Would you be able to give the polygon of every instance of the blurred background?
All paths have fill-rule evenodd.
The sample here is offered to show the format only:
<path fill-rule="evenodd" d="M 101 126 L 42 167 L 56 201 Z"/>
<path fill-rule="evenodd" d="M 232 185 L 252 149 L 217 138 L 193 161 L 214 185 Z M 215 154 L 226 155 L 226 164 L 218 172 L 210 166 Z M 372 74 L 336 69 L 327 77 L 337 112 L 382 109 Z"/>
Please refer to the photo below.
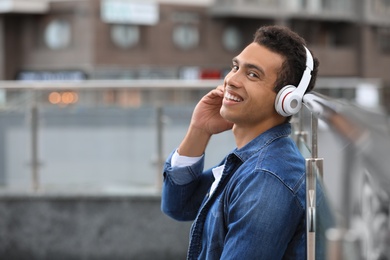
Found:
<path fill-rule="evenodd" d="M 390 110 L 390 0 L 378 0 L 136 0 L 0 0 L 0 259 L 185 259 L 190 223 L 177 223 L 162 215 L 159 209 L 161 182 L 161 168 L 166 156 L 177 146 L 184 135 L 194 106 L 203 95 L 222 82 L 230 68 L 231 60 L 250 42 L 256 29 L 263 25 L 276 24 L 288 26 L 306 39 L 308 46 L 321 61 L 316 91 L 331 98 L 346 100 L 387 115 Z M 339 175 L 342 169 L 340 155 L 343 151 L 337 140 L 330 136 L 328 128 L 320 124 L 319 153 L 324 159 L 324 180 L 334 207 L 341 208 Z M 213 137 L 207 152 L 206 167 L 211 167 L 236 145 L 230 132 Z"/>

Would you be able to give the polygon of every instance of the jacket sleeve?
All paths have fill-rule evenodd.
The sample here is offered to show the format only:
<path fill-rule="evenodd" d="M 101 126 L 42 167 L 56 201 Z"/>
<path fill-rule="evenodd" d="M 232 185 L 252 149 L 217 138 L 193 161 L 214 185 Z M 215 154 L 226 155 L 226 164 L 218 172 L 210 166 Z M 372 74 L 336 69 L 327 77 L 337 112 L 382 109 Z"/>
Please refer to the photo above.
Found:
<path fill-rule="evenodd" d="M 204 157 L 194 164 L 186 167 L 172 167 L 170 162 L 173 152 L 167 159 L 164 166 L 161 208 L 162 212 L 176 220 L 183 221 L 187 221 L 194 220 L 199 209 L 214 179 L 211 169 L 203 172 L 204 162 Z"/>

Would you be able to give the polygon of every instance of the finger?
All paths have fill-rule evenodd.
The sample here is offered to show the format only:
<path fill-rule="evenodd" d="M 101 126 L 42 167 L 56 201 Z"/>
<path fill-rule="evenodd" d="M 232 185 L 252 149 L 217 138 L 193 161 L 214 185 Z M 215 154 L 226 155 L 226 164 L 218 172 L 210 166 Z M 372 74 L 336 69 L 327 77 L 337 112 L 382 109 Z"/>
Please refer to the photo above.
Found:
<path fill-rule="evenodd" d="M 211 92 L 219 97 L 223 97 L 224 89 L 223 91 L 223 87 L 222 85 L 218 85 L 220 86 L 216 86 L 218 87 Z"/>

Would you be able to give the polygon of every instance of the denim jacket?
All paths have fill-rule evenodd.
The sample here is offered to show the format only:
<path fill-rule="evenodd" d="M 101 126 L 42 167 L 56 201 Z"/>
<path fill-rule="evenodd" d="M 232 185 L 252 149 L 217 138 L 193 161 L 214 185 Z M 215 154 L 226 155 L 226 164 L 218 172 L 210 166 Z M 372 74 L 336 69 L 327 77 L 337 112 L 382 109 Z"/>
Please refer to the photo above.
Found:
<path fill-rule="evenodd" d="M 225 165 L 221 180 L 210 197 L 208 193 L 214 179 L 211 169 L 203 171 L 204 162 L 203 158 L 193 165 L 186 167 L 171 167 L 170 161 L 171 155 L 167 160 L 164 167 L 164 179 L 162 195 L 162 211 L 169 216 L 180 221 L 194 220 L 191 230 L 190 244 L 188 251 L 188 259 L 243 259 L 247 260 L 254 259 L 274 260 L 279 259 L 306 259 L 305 174 L 305 161 L 295 144 L 289 136 L 291 132 L 291 125 L 286 123 L 275 127 L 261 134 L 241 149 L 235 149 L 220 163 Z"/>

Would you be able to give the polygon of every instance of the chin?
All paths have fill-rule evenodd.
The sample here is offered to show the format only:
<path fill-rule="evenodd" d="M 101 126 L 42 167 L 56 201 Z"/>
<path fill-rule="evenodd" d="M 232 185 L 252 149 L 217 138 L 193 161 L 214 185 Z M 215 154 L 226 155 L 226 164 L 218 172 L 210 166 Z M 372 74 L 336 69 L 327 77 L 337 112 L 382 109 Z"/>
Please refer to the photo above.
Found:
<path fill-rule="evenodd" d="M 234 121 L 232 117 L 230 116 L 228 116 L 230 115 L 221 111 L 220 113 L 221 117 L 227 121 L 234 123 Z"/>
<path fill-rule="evenodd" d="M 220 113 L 221 117 L 227 120 L 226 115 L 227 114 L 226 109 L 222 106 L 220 110 Z"/>
<path fill-rule="evenodd" d="M 236 116 L 237 115 L 237 111 L 235 110 L 230 109 L 226 107 L 225 108 L 222 104 L 220 111 L 220 115 L 226 120 L 231 121 L 233 120 L 229 120 Z"/>

